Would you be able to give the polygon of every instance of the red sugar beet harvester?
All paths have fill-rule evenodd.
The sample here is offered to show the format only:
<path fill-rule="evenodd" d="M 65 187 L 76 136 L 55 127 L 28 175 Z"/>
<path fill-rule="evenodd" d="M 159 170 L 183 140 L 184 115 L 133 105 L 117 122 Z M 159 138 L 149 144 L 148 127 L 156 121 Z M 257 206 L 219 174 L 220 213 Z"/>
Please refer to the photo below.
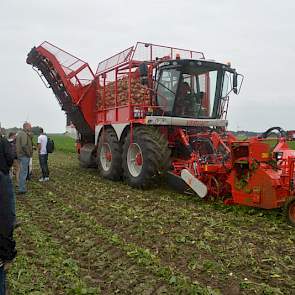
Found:
<path fill-rule="evenodd" d="M 29 51 L 26 62 L 35 68 L 45 84 L 52 89 L 58 101 L 77 131 L 77 150 L 81 167 L 97 167 L 101 176 L 113 180 L 124 179 L 130 186 L 138 188 L 148 188 L 159 175 L 164 173 L 169 184 L 179 191 L 191 190 L 201 198 L 212 197 L 217 199 L 231 196 L 223 200 L 228 204 L 239 204 L 268 209 L 284 207 L 288 221 L 295 226 L 295 200 L 294 173 L 295 151 L 290 149 L 286 143 L 287 133 L 279 127 L 272 127 L 260 136 L 243 141 L 239 140 L 226 130 L 229 93 L 239 94 L 243 78 L 230 64 L 225 64 L 205 59 L 204 54 L 200 52 L 139 42 L 135 45 L 99 63 L 96 72 L 93 72 L 87 63 L 48 42 L 45 42 Z M 266 142 L 273 131 L 277 131 L 278 139 L 274 149 Z"/>

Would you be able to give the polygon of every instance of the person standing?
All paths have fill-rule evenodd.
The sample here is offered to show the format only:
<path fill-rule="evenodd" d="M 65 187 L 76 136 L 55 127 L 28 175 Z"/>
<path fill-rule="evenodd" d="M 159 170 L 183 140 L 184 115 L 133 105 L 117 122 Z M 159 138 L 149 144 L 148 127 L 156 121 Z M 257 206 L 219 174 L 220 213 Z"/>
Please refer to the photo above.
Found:
<path fill-rule="evenodd" d="M 50 180 L 49 179 L 48 158 L 47 146 L 48 138 L 46 134 L 44 132 L 43 128 L 40 128 L 40 134 L 37 141 L 38 145 L 38 150 L 40 167 L 42 172 L 42 177 L 38 180 L 41 182 Z"/>
<path fill-rule="evenodd" d="M 20 164 L 19 188 L 17 195 L 18 194 L 24 194 L 27 192 L 26 185 L 26 180 L 28 172 L 29 163 L 33 153 L 32 141 L 31 132 L 30 134 L 31 128 L 31 124 L 27 122 L 23 124 L 23 130 L 19 131 L 16 137 L 16 148 L 17 156 L 19 160 Z"/>
<path fill-rule="evenodd" d="M 15 224 L 15 201 L 12 182 L 9 173 L 10 168 L 13 162 L 13 158 L 9 142 L 4 138 L 0 135 L 0 205 L 0 272 L 0 295 L 6 295 L 6 265 L 13 260 L 16 255 L 15 244 L 13 237 L 13 232 Z"/>
<path fill-rule="evenodd" d="M 11 216 L 13 216 L 13 225 L 15 225 L 16 219 L 15 198 L 13 186 L 11 177 L 10 176 L 10 170 L 13 163 L 13 155 L 11 150 L 11 146 L 6 138 L 0 135 L 0 171 L 2 179 L 2 183 L 6 184 L 5 185 L 6 192 L 8 193 L 9 200 L 11 203 L 9 207 L 11 210 Z M 0 208 L 2 204 L 0 202 Z M 1 219 L 0 222 L 1 224 Z"/>
<path fill-rule="evenodd" d="M 10 175 L 10 169 L 13 163 L 13 156 L 12 154 L 10 145 L 6 138 L 5 138 L 0 135 L 0 172 L 2 184 L 5 186 L 5 191 L 8 195 L 7 200 L 11 202 L 9 207 L 11 210 L 8 215 L 13 217 L 13 221 L 12 222 L 14 226 L 16 220 L 15 199 L 15 198 L 12 181 Z M 0 205 L 0 209 L 2 205 L 2 203 L 1 202 Z M 0 222 L 1 224 L 1 219 Z"/>
<path fill-rule="evenodd" d="M 19 162 L 17 158 L 16 149 L 16 133 L 14 132 L 10 132 L 8 138 L 9 143 L 10 143 L 12 155 L 13 157 L 13 165 L 10 171 L 11 171 L 11 176 L 12 178 L 14 174 L 15 176 L 15 183 L 18 188 L 19 178 L 20 167 Z"/>

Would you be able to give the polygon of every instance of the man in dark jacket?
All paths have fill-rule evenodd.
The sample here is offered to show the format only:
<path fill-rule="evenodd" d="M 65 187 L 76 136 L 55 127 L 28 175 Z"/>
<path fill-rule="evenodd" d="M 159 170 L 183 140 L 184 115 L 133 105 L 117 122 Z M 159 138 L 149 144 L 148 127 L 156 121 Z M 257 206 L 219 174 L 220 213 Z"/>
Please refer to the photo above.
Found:
<path fill-rule="evenodd" d="M 13 156 L 12 154 L 10 145 L 7 139 L 0 135 L 0 144 L 1 142 L 0 149 L 0 171 L 4 172 L 3 173 L 8 175 L 9 173 L 10 167 L 12 166 L 13 162 Z"/>
<path fill-rule="evenodd" d="M 23 124 L 23 130 L 19 131 L 16 138 L 16 151 L 20 164 L 19 186 L 19 189 L 18 194 L 25 194 L 26 192 L 26 178 L 27 178 L 30 159 L 32 157 L 33 151 L 32 143 L 32 139 L 30 131 L 31 131 L 31 127 L 30 123 L 27 122 Z"/>
<path fill-rule="evenodd" d="M 16 254 L 15 246 L 15 242 L 13 239 L 13 232 L 15 220 L 15 205 L 13 195 L 14 194 L 13 189 L 12 182 L 9 173 L 10 168 L 13 162 L 13 156 L 11 152 L 10 145 L 8 141 L 0 135 L 0 295 L 4 295 L 6 291 L 6 282 L 5 263 L 12 261 Z"/>

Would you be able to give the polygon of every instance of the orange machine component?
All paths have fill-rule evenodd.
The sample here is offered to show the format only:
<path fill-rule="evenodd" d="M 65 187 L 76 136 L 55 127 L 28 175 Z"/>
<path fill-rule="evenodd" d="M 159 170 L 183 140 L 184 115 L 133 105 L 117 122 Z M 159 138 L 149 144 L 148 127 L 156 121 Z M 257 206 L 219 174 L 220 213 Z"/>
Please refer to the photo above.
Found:
<path fill-rule="evenodd" d="M 262 141 L 264 139 L 254 138 L 248 141 L 232 142 L 232 169 L 228 178 L 228 182 L 232 188 L 232 198 L 230 201 L 233 203 L 262 208 L 269 209 L 281 207 L 290 196 L 294 194 L 294 189 L 292 186 L 294 179 L 294 166 L 295 156 L 294 151 L 288 148 L 284 139 L 281 140 L 272 152 L 269 144 Z"/>

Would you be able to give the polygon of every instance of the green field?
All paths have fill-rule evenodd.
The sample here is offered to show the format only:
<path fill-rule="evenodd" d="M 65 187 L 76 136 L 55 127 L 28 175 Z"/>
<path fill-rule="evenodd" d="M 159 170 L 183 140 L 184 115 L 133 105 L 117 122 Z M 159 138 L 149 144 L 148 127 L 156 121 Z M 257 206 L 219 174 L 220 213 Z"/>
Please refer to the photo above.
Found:
<path fill-rule="evenodd" d="M 143 191 L 133 189 L 121 182 L 110 182 L 99 177 L 96 169 L 80 169 L 74 149 L 74 141 L 60 136 L 53 136 L 57 150 L 49 156 L 50 175 L 51 181 L 44 183 L 38 183 L 39 170 L 37 161 L 34 157 L 34 178 L 29 184 L 29 192 L 26 198 L 17 197 L 17 216 L 24 223 L 15 233 L 18 251 L 18 255 L 9 272 L 11 294 L 185 294 L 294 294 L 295 286 L 295 229 L 287 224 L 281 210 L 273 210 L 269 211 L 237 206 L 226 206 L 219 202 L 215 203 L 200 201 L 196 196 L 182 195 L 172 191 L 163 184 L 157 183 L 152 189 Z"/>
<path fill-rule="evenodd" d="M 76 153 L 75 142 L 75 140 L 70 137 L 66 136 L 65 136 L 62 134 L 49 134 L 48 136 L 54 140 L 55 145 L 55 149 L 66 153 Z"/>
<path fill-rule="evenodd" d="M 57 151 L 59 151 L 67 153 L 76 153 L 75 142 L 76 141 L 72 138 L 63 134 L 48 134 L 48 137 L 52 139 L 54 142 L 56 152 Z M 36 145 L 37 143 L 37 136 L 34 136 L 33 140 L 33 144 Z"/>

